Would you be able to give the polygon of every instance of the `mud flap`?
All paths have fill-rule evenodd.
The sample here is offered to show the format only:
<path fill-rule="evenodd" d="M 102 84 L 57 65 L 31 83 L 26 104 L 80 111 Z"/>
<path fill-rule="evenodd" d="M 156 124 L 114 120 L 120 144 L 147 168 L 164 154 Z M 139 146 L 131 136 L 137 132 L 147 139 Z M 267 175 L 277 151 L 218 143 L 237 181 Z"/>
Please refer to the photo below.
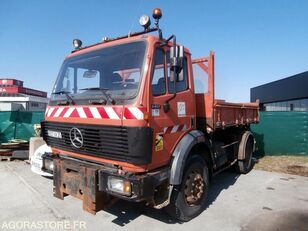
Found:
<path fill-rule="evenodd" d="M 83 209 L 88 212 L 92 214 L 96 214 L 96 212 L 111 206 L 117 199 L 108 194 L 104 192 L 98 191 L 98 169 L 92 166 L 86 166 L 75 162 L 70 160 L 66 160 L 54 158 L 54 196 L 58 198 L 63 200 L 65 196 L 70 195 L 80 199 L 83 201 Z"/>

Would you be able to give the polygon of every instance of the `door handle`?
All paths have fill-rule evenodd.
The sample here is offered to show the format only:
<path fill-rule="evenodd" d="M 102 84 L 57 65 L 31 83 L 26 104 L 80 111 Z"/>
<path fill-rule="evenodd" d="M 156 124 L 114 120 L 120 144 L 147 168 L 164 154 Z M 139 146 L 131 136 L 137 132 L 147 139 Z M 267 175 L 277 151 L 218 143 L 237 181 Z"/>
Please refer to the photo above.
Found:
<path fill-rule="evenodd" d="M 167 102 L 163 104 L 163 109 L 166 114 L 170 109 L 170 104 Z"/>

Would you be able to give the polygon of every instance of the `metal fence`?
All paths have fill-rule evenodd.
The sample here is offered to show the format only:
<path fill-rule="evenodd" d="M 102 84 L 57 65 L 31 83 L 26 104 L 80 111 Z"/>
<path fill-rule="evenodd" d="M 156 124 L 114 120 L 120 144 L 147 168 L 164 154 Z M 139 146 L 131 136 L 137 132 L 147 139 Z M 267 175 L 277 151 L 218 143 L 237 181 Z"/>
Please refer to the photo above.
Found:
<path fill-rule="evenodd" d="M 29 140 L 35 133 L 33 126 L 33 125 L 41 122 L 44 118 L 44 112 L 39 112 L 19 111 L 2 111 L 4 112 L 0 112 L 0 143 L 9 141 L 7 140 L 16 139 L 22 139 Z"/>
<path fill-rule="evenodd" d="M 252 125 L 251 129 L 255 136 L 257 142 L 256 145 L 258 153 L 262 155 L 308 155 L 308 112 L 260 112 L 260 123 L 256 125 Z"/>

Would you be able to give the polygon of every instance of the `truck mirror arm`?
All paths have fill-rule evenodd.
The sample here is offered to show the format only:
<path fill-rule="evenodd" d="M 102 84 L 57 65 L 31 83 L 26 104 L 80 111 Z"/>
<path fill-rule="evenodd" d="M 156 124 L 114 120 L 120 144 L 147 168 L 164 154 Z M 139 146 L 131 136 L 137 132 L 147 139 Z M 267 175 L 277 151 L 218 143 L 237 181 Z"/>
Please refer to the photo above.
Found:
<path fill-rule="evenodd" d="M 183 63 L 184 49 L 182 46 L 180 47 L 176 45 L 176 37 L 175 35 L 171 35 L 170 37 L 161 44 L 161 46 L 163 46 L 167 45 L 170 40 L 172 39 L 173 45 L 171 49 L 170 50 L 170 69 L 172 72 L 173 82 L 174 88 L 173 86 L 174 91 L 173 95 L 168 99 L 166 101 L 163 105 L 163 109 L 166 114 L 170 109 L 170 104 L 168 103 L 176 97 L 176 84 L 178 76 L 178 75 L 181 71 L 183 67 Z"/>

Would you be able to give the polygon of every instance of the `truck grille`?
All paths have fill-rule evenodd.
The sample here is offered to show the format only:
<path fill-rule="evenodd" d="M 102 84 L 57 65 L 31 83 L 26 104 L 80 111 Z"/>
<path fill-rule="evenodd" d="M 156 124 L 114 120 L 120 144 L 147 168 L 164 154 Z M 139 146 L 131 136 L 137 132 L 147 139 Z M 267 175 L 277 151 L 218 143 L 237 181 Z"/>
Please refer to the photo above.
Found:
<path fill-rule="evenodd" d="M 61 149 L 62 150 L 69 151 L 77 153 L 87 154 L 99 157 L 103 157 L 108 159 L 112 159 L 122 161 L 131 162 L 129 151 L 128 142 L 128 136 L 127 127 L 119 126 L 106 126 L 90 125 L 74 124 L 51 122 L 47 122 L 45 121 L 41 123 L 42 125 L 42 134 L 44 139 L 49 146 Z M 77 148 L 73 146 L 69 136 L 70 130 L 74 127 L 78 128 L 81 132 L 83 137 L 83 144 L 81 148 Z M 51 131 L 61 132 L 62 138 L 55 138 L 48 135 L 48 130 Z"/>

